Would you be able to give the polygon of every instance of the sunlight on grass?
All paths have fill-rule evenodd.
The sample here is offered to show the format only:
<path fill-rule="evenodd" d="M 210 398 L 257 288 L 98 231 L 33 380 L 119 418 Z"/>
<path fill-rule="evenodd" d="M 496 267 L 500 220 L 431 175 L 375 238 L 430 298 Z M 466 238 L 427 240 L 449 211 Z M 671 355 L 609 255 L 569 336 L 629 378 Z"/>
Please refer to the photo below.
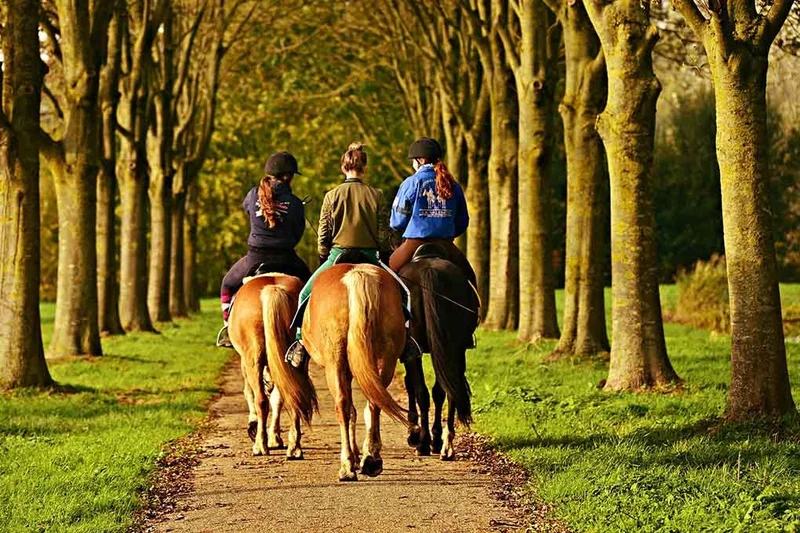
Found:
<path fill-rule="evenodd" d="M 527 467 L 540 497 L 555 504 L 557 514 L 578 531 L 794 531 L 800 528 L 800 434 L 796 422 L 783 439 L 772 439 L 766 429 L 750 427 L 726 427 L 716 432 L 718 418 L 724 410 L 730 370 L 730 338 L 668 323 L 665 330 L 670 358 L 686 385 L 682 391 L 668 394 L 608 394 L 597 387 L 606 376 L 605 361 L 542 363 L 542 359 L 556 346 L 552 341 L 531 347 L 518 344 L 513 333 L 480 332 L 478 349 L 468 354 L 468 376 L 473 387 L 476 416 L 475 430 L 493 436 L 496 447 Z M 800 400 L 800 344 L 786 343 L 795 399 Z M 798 298 L 800 286 L 783 288 L 784 298 Z M 670 287 L 661 290 L 670 298 Z"/>
<path fill-rule="evenodd" d="M 139 502 L 139 493 L 145 488 L 164 444 L 190 432 L 205 415 L 205 406 L 215 393 L 221 369 L 233 353 L 212 347 L 219 319 L 215 306 L 208 306 L 203 314 L 194 319 L 163 326 L 160 335 L 135 334 L 103 340 L 104 356 L 99 358 L 49 361 L 50 371 L 60 387 L 47 393 L 25 390 L 0 396 L 0 531 L 92 532 L 126 531 Z M 53 305 L 44 305 L 42 310 L 45 347 L 52 328 Z"/>

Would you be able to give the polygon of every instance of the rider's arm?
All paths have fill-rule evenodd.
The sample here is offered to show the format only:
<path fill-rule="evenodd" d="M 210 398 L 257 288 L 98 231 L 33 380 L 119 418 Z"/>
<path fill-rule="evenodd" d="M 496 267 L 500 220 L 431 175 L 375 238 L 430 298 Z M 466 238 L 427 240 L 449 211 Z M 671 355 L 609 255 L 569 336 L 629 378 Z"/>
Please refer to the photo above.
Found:
<path fill-rule="evenodd" d="M 302 238 L 305 230 L 305 219 L 304 206 L 302 202 L 299 198 L 292 198 L 292 201 L 290 215 L 292 233 L 295 239 L 294 246 L 296 246 Z"/>
<path fill-rule="evenodd" d="M 332 245 L 333 235 L 333 220 L 329 196 L 326 194 L 324 198 L 321 210 L 318 233 L 318 252 L 321 257 L 328 256 Z"/>
<path fill-rule="evenodd" d="M 454 221 L 455 229 L 455 237 L 458 237 L 466 231 L 469 224 L 469 219 L 468 210 L 463 191 L 460 186 L 456 185 L 454 189 L 456 203 L 455 210 L 455 217 Z"/>
<path fill-rule="evenodd" d="M 394 200 L 391 213 L 390 227 L 394 230 L 403 232 L 411 220 L 414 202 L 416 195 L 415 184 L 412 179 L 406 179 L 401 185 Z"/>

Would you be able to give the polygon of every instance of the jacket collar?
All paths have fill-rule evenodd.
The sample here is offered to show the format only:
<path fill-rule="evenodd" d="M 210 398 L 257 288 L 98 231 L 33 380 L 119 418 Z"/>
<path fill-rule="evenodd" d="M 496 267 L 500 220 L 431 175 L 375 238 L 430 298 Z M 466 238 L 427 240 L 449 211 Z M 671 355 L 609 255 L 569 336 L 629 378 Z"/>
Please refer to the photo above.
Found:
<path fill-rule="evenodd" d="M 344 181 L 344 183 L 363 183 L 361 179 L 359 178 L 350 177 L 346 177 Z"/>
<path fill-rule="evenodd" d="M 291 194 L 292 192 L 291 186 L 284 182 L 276 181 L 273 187 L 274 194 L 276 195 Z"/>

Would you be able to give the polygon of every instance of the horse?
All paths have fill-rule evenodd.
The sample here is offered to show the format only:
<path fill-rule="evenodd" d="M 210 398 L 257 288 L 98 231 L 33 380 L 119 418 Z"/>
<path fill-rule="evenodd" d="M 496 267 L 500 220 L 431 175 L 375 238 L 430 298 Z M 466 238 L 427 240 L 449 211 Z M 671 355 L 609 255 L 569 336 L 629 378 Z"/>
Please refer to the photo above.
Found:
<path fill-rule="evenodd" d="M 412 333 L 424 353 L 430 353 L 436 379 L 432 391 L 435 408 L 432 438 L 428 426 L 430 399 L 424 376 L 421 358 L 406 362 L 405 382 L 409 403 L 409 425 L 408 442 L 421 456 L 439 453 L 441 460 L 453 460 L 455 456 L 453 441 L 455 434 L 455 420 L 468 427 L 471 422 L 471 391 L 466 376 L 466 349 L 471 346 L 472 336 L 478 324 L 479 299 L 461 269 L 447 259 L 445 250 L 435 245 L 425 245 L 416 252 L 412 261 L 400 270 L 399 275 L 407 284 L 411 292 L 412 312 Z M 447 423 L 443 433 L 442 414 L 445 397 L 448 401 Z"/>
<path fill-rule="evenodd" d="M 369 264 L 343 264 L 339 261 L 317 277 L 302 324 L 304 344 L 313 361 L 324 368 L 328 387 L 334 399 L 337 419 L 340 427 L 341 453 L 338 481 L 356 481 L 360 453 L 356 439 L 357 414 L 352 395 L 352 379 L 357 382 L 367 400 L 364 413 L 366 436 L 363 446 L 365 453 L 360 462 L 360 473 L 372 477 L 379 475 L 384 468 L 381 456 L 380 419 L 381 410 L 407 427 L 406 413 L 387 390 L 393 378 L 397 362 L 404 348 L 405 338 L 405 321 L 399 284 L 388 272 Z"/>
<path fill-rule="evenodd" d="M 280 413 L 285 402 L 292 419 L 286 455 L 288 460 L 298 460 L 303 458 L 300 425 L 301 420 L 309 424 L 318 407 L 315 389 L 308 375 L 307 365 L 302 369 L 296 369 L 285 361 L 284 356 L 293 334 L 290 328 L 291 321 L 303 283 L 297 277 L 281 274 L 266 274 L 255 277 L 244 284 L 238 292 L 229 319 L 229 334 L 231 342 L 241 358 L 241 369 L 244 380 L 244 394 L 249 410 L 248 434 L 253 441 L 252 452 L 254 456 L 269 455 L 269 448 L 284 448 L 280 432 Z M 267 429 L 267 418 L 271 407 L 272 419 Z"/>

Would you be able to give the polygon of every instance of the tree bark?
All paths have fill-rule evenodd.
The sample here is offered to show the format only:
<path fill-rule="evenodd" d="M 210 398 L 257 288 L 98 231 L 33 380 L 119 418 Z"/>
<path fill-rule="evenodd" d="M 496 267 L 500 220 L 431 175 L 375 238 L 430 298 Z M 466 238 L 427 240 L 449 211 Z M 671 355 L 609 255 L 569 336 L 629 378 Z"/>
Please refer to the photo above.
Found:
<path fill-rule="evenodd" d="M 171 178 L 158 173 L 151 182 L 149 194 L 150 200 L 150 252 L 148 298 L 148 307 L 153 321 L 166 322 L 171 320 L 169 303 L 170 283 L 170 268 L 172 208 L 172 193 Z"/>
<path fill-rule="evenodd" d="M 513 76 L 507 64 L 502 42 L 496 34 L 489 40 L 492 58 L 490 81 L 491 131 L 491 152 L 488 165 L 488 186 L 490 205 L 491 240 L 490 273 L 491 281 L 487 313 L 484 324 L 487 329 L 516 329 L 519 315 L 518 205 L 517 197 L 518 183 L 518 109 Z M 501 2 L 494 0 L 493 11 Z"/>
<path fill-rule="evenodd" d="M 470 223 L 467 233 L 467 256 L 476 275 L 479 297 L 482 303 L 481 308 L 481 319 L 485 318 L 489 298 L 490 282 L 490 244 L 491 230 L 489 197 L 487 193 L 488 151 L 490 140 L 489 127 L 483 127 L 481 136 L 475 139 L 467 138 L 467 154 L 468 186 L 466 192 L 466 198 L 470 215 Z"/>
<path fill-rule="evenodd" d="M 172 231 L 170 261 L 170 312 L 173 317 L 187 317 L 188 313 L 184 291 L 184 275 L 185 265 L 184 252 L 185 248 L 184 231 L 186 194 L 182 191 L 174 195 L 174 201 L 171 230 Z"/>
<path fill-rule="evenodd" d="M 650 24 L 648 11 L 636 0 L 615 0 L 605 5 L 585 3 L 589 16 L 600 38 L 606 62 L 609 83 L 607 106 L 598 119 L 598 131 L 604 143 L 608 157 L 611 192 L 612 306 L 613 341 L 606 390 L 637 389 L 668 384 L 679 380 L 667 356 L 661 313 L 655 243 L 655 220 L 652 202 L 651 177 L 654 141 L 656 104 L 661 88 L 652 68 L 652 50 L 658 38 L 657 30 Z"/>
<path fill-rule="evenodd" d="M 0 318 L 0 389 L 51 385 L 52 381 L 45 360 L 41 333 L 39 303 L 40 266 L 39 177 L 39 122 L 42 67 L 39 55 L 38 22 L 39 2 L 34 0 L 8 0 L 3 23 L 3 47 L 4 67 L 0 82 L 0 290 L 4 301 L 4 308 Z"/>
<path fill-rule="evenodd" d="M 775 418 L 795 411 L 788 374 L 774 244 L 770 213 L 766 88 L 768 62 L 766 54 L 752 55 L 743 47 L 727 58 L 709 53 L 716 97 L 717 155 L 720 170 L 724 235 L 731 315 L 731 380 L 725 417 L 730 420 L 741 421 L 765 416 Z"/>
<path fill-rule="evenodd" d="M 606 103 L 607 91 L 607 76 L 599 41 L 581 1 L 554 5 L 563 30 L 566 67 L 565 93 L 559 109 L 564 125 L 567 172 L 567 207 L 564 318 L 560 339 L 552 357 L 584 357 L 611 350 L 606 329 L 603 280 L 606 218 L 608 201 L 608 178 L 603 144 L 595 129 L 596 120 Z"/>
<path fill-rule="evenodd" d="M 200 312 L 200 302 L 196 278 L 197 248 L 197 233 L 198 211 L 197 203 L 198 199 L 198 187 L 196 180 L 192 180 L 188 188 L 186 203 L 186 218 L 188 223 L 185 228 L 185 262 L 184 289 L 186 302 L 186 306 L 189 312 L 196 313 Z"/>
<path fill-rule="evenodd" d="M 556 79 L 556 71 L 551 54 L 548 35 L 551 15 L 541 0 L 522 0 L 520 11 L 520 34 L 519 65 L 514 69 L 519 105 L 519 251 L 520 258 L 519 289 L 520 306 L 518 339 L 523 342 L 535 342 L 542 339 L 558 338 L 559 334 L 555 301 L 555 284 L 552 260 L 549 185 L 550 166 L 552 158 L 552 141 L 551 137 Z"/>

